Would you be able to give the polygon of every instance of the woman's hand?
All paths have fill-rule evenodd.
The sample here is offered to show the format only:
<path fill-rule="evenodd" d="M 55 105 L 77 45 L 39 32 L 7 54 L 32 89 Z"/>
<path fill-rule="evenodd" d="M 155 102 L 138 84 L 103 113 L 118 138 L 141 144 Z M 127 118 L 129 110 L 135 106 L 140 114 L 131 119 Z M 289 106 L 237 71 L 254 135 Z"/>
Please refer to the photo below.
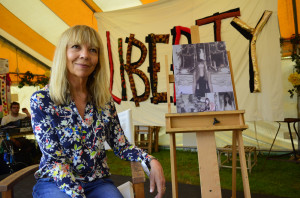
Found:
<path fill-rule="evenodd" d="M 165 184 L 165 180 L 162 166 L 161 165 L 158 160 L 154 159 L 150 162 L 151 169 L 150 174 L 150 193 L 153 193 L 155 190 L 155 186 L 157 187 L 157 191 L 158 193 L 155 198 L 162 198 L 164 194 L 166 189 Z"/>

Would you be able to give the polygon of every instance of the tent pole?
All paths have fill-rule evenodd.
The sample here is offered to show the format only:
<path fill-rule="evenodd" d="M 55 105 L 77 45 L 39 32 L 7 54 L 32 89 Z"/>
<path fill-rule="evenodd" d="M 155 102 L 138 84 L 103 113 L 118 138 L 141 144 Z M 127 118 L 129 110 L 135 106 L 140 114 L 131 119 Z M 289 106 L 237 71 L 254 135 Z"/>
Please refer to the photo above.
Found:
<path fill-rule="evenodd" d="M 293 44 L 293 51 L 294 49 L 293 53 L 296 53 L 298 56 L 299 54 L 298 44 L 299 40 L 298 25 L 297 10 L 296 0 L 292 0 L 293 8 L 294 23 L 295 29 L 295 42 Z"/>
<path fill-rule="evenodd" d="M 294 18 L 295 32 L 295 36 L 298 37 L 299 36 L 298 33 L 298 23 L 297 18 L 298 20 L 297 15 L 297 11 L 296 0 L 291 1 L 293 2 L 293 8 Z"/>
<path fill-rule="evenodd" d="M 295 51 L 294 51 L 298 56 L 299 54 L 299 49 L 298 45 L 299 41 L 298 26 L 297 9 L 296 0 L 292 0 L 293 6 L 294 19 L 295 31 L 295 41 L 297 42 L 295 42 L 293 47 Z M 297 95 L 297 115 L 299 119 L 300 117 L 300 97 L 298 93 Z M 300 150 L 300 139 L 298 136 L 298 153 Z M 298 122 L 298 133 L 300 130 L 300 125 Z"/>

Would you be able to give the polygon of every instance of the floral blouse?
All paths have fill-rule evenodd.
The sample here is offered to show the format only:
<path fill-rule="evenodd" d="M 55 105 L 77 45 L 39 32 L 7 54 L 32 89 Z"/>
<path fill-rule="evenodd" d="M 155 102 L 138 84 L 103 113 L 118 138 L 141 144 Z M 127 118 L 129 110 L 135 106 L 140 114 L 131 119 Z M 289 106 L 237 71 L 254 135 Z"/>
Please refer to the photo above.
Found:
<path fill-rule="evenodd" d="M 122 159 L 133 161 L 138 161 L 149 165 L 150 155 L 130 144 L 126 138 L 120 124 L 114 104 L 113 100 L 107 103 L 103 109 L 97 109 L 93 104 L 88 103 L 85 109 L 84 118 L 81 117 L 73 101 L 66 105 L 55 105 L 50 97 L 47 85 L 45 88 L 34 93 L 31 98 L 32 125 L 34 133 L 42 154 L 39 169 L 35 174 L 36 179 L 48 177 L 53 178 L 59 188 L 69 196 L 78 198 L 85 197 L 84 190 L 80 185 L 79 181 L 89 182 L 110 175 L 104 144 L 106 140 L 116 155 Z"/>

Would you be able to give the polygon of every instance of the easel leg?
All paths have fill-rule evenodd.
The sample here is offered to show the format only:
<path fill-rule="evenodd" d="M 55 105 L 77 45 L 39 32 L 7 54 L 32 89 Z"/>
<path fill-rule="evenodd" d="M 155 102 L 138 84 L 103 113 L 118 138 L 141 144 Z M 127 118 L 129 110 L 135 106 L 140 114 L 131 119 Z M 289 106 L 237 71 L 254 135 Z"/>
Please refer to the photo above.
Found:
<path fill-rule="evenodd" d="M 237 151 L 236 147 L 237 131 L 233 131 L 232 138 L 232 198 L 236 198 L 236 167 L 237 155 Z"/>
<path fill-rule="evenodd" d="M 170 153 L 171 169 L 172 187 L 172 197 L 174 198 L 178 198 L 178 191 L 177 174 L 177 170 L 176 153 L 176 138 L 174 133 L 170 133 Z"/>
<path fill-rule="evenodd" d="M 250 198 L 251 196 L 250 192 L 250 188 L 249 184 L 248 175 L 246 161 L 244 147 L 242 133 L 242 131 L 236 131 L 236 133 L 238 144 L 239 154 L 241 170 L 243 183 L 244 193 L 244 197 L 246 198 Z"/>
<path fill-rule="evenodd" d="M 197 143 L 198 157 L 199 169 L 200 179 L 201 193 L 201 197 L 204 198 L 210 198 L 212 197 L 217 198 L 221 198 L 221 189 L 219 171 L 218 163 L 217 158 L 216 147 L 215 136 L 214 132 L 198 132 L 196 133 Z"/>

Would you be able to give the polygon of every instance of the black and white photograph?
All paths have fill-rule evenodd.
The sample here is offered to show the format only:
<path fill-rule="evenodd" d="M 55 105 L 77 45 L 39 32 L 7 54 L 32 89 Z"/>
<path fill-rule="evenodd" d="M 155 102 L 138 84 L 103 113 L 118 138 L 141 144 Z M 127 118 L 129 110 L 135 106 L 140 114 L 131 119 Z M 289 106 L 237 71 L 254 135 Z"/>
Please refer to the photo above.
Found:
<path fill-rule="evenodd" d="M 220 92 L 219 95 L 220 111 L 235 110 L 235 103 L 234 99 L 233 92 Z"/>
<path fill-rule="evenodd" d="M 178 113 L 193 112 L 218 111 L 235 110 L 235 105 L 233 93 L 232 81 L 225 42 L 212 42 L 208 43 L 189 44 L 179 45 L 173 45 L 173 60 L 175 81 L 177 104 L 176 103 Z"/>

